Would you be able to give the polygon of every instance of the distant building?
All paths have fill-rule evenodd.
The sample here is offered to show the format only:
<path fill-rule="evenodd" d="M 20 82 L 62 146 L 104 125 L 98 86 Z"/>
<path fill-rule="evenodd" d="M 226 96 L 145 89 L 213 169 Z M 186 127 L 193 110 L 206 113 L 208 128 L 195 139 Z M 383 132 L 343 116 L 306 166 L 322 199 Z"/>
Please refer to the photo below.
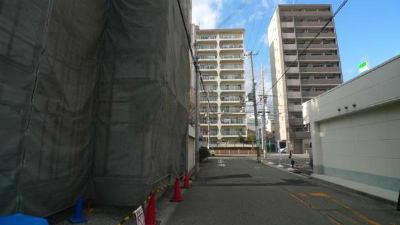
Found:
<path fill-rule="evenodd" d="M 247 116 L 247 126 L 249 130 L 255 131 L 255 122 L 254 115 L 252 114 Z M 258 128 L 259 130 L 262 126 L 262 116 L 260 115 L 258 115 Z"/>
<path fill-rule="evenodd" d="M 197 27 L 196 32 L 197 38 L 197 55 L 199 62 L 199 68 L 201 72 L 205 91 L 200 88 L 200 126 L 204 137 L 208 137 L 207 133 L 208 127 L 207 114 L 207 95 L 210 102 L 210 139 L 212 143 L 219 142 L 235 141 L 240 137 L 247 137 L 247 130 L 245 106 L 245 98 L 244 53 L 243 44 L 245 29 L 212 29 L 202 30 Z"/>
<path fill-rule="evenodd" d="M 275 120 L 273 119 L 267 119 L 268 123 L 267 124 L 266 129 L 268 133 L 272 134 L 273 138 L 275 138 Z M 271 135 L 268 136 L 271 137 Z"/>
<path fill-rule="evenodd" d="M 336 88 L 317 97 L 303 104 L 304 122 L 310 126 L 312 141 L 312 152 L 314 164 L 314 172 L 313 176 L 354 189 L 378 196 L 396 202 L 398 199 L 400 183 L 400 153 L 399 149 L 400 141 L 400 134 L 399 130 L 400 124 L 400 54 L 394 58 L 370 70 Z"/>
<path fill-rule="evenodd" d="M 295 153 L 303 153 L 308 148 L 310 139 L 310 134 L 307 129 L 303 124 L 301 104 L 329 90 L 342 83 L 342 77 L 337 40 L 335 30 L 334 21 L 330 22 L 302 56 L 296 61 L 299 56 L 310 43 L 310 42 L 328 21 L 332 16 L 332 12 L 331 5 L 310 5 L 279 5 L 274 13 L 268 28 L 268 36 L 269 42 L 272 82 L 277 84 L 273 89 L 273 102 L 276 113 L 276 139 L 286 143 L 291 148 L 293 148 Z M 288 70 L 285 76 L 282 75 Z"/>

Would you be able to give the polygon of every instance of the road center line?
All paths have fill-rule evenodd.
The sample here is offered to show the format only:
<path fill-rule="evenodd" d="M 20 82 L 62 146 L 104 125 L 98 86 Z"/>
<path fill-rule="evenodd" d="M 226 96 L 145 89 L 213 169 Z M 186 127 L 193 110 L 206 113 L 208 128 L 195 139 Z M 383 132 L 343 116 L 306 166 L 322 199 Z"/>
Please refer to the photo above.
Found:
<path fill-rule="evenodd" d="M 321 211 L 316 207 L 305 201 L 294 194 L 292 193 L 290 193 L 291 196 L 296 199 L 302 203 L 306 205 L 312 209 L 315 210 L 326 217 L 332 222 L 337 225 L 343 224 L 341 223 L 327 214 Z"/>
<path fill-rule="evenodd" d="M 324 193 L 309 193 L 310 195 L 315 196 L 322 197 L 326 198 L 342 207 L 343 208 L 349 211 L 361 219 L 368 223 L 372 225 L 379 225 L 381 224 L 377 222 L 371 219 L 370 219 L 366 216 L 354 210 L 350 207 L 340 202 L 339 200 L 332 198 L 328 195 Z"/>

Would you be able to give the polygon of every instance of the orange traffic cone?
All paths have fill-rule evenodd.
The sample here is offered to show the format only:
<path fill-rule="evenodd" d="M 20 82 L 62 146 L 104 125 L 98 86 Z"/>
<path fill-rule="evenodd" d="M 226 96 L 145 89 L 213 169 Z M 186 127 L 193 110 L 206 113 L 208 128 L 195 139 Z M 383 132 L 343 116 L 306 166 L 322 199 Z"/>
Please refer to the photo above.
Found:
<path fill-rule="evenodd" d="M 175 181 L 174 194 L 173 198 L 170 199 L 171 202 L 180 202 L 184 200 L 181 197 L 180 186 L 180 182 L 178 176 Z"/>
<path fill-rule="evenodd" d="M 300 173 L 299 169 L 298 162 L 296 162 L 295 167 L 295 171 L 294 172 L 298 174 Z"/>
<path fill-rule="evenodd" d="M 153 192 L 151 192 L 151 196 L 150 197 L 148 206 L 145 218 L 145 224 L 148 225 L 156 225 L 155 210 L 155 193 Z"/>
<path fill-rule="evenodd" d="M 189 189 L 190 188 L 190 184 L 188 175 L 188 171 L 185 172 L 184 183 L 184 187 L 185 189 Z"/>

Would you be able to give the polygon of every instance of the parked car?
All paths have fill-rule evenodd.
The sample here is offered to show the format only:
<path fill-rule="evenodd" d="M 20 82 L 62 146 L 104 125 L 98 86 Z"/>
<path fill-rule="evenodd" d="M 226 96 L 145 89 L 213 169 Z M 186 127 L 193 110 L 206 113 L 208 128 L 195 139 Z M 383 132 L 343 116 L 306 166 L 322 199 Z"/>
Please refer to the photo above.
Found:
<path fill-rule="evenodd" d="M 279 153 L 287 153 L 287 149 L 285 148 L 281 148 L 280 150 L 279 148 Z"/>

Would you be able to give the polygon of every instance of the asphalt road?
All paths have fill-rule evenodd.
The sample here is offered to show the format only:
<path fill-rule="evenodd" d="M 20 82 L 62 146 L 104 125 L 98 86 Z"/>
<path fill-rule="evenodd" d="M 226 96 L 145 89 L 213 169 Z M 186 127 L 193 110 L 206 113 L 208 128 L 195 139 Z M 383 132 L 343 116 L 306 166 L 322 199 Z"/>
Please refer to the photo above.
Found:
<path fill-rule="evenodd" d="M 309 165 L 310 159 L 308 154 L 296 154 L 292 155 L 292 158 L 288 158 L 290 154 L 283 154 L 280 158 L 279 154 L 273 153 L 275 154 L 267 154 L 267 158 L 262 160 L 264 161 L 262 162 L 268 163 L 275 166 L 280 165 L 282 166 L 282 169 L 286 169 L 291 168 L 291 160 L 293 159 L 296 165 L 297 162 L 299 170 L 301 174 L 311 175 L 313 172 L 311 166 Z"/>
<path fill-rule="evenodd" d="M 191 184 L 191 189 L 184 191 L 183 196 L 184 201 L 179 203 L 170 203 L 168 213 L 160 212 L 162 219 L 161 224 L 182 225 L 188 224 L 193 225 L 214 225 L 273 224 L 287 225 L 300 224 L 316 224 L 320 225 L 329 224 L 400 224 L 400 212 L 396 210 L 394 206 L 378 201 L 315 183 L 303 176 L 295 174 L 261 163 L 257 163 L 254 158 L 236 157 L 212 157 L 202 168 L 198 176 Z"/>

